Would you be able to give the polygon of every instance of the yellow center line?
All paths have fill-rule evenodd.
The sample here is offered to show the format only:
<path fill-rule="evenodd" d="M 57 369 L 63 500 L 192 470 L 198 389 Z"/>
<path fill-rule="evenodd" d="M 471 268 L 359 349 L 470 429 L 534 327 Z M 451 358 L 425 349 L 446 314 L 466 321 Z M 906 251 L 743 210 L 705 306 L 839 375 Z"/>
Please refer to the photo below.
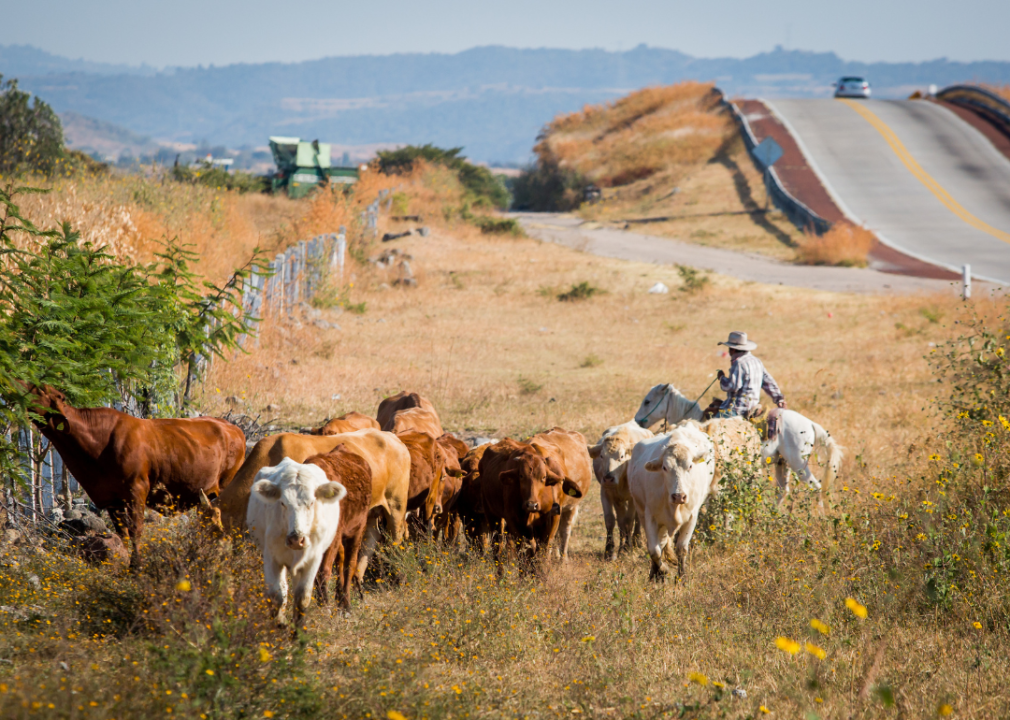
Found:
<path fill-rule="evenodd" d="M 863 104 L 850 99 L 839 99 L 853 109 L 877 130 L 910 172 L 942 203 L 960 219 L 971 226 L 1005 242 L 1010 243 L 1010 233 L 998 229 L 986 223 L 972 214 L 960 204 L 933 178 L 920 166 L 893 131 L 875 114 Z"/>

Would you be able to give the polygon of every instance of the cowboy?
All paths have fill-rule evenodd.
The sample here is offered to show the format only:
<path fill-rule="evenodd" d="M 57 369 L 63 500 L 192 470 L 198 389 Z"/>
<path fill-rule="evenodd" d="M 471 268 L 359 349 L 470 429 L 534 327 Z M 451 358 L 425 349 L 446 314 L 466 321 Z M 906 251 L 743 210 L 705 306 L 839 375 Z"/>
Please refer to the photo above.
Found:
<path fill-rule="evenodd" d="M 786 407 L 786 401 L 779 387 L 760 360 L 750 352 L 758 347 L 756 343 L 749 341 L 745 332 L 735 331 L 730 333 L 727 341 L 718 344 L 728 346 L 731 359 L 731 368 L 728 376 L 721 369 L 717 373 L 721 389 L 728 394 L 714 417 L 723 418 L 738 416 L 747 417 L 756 413 L 760 406 L 760 393 L 763 389 L 781 409 Z"/>

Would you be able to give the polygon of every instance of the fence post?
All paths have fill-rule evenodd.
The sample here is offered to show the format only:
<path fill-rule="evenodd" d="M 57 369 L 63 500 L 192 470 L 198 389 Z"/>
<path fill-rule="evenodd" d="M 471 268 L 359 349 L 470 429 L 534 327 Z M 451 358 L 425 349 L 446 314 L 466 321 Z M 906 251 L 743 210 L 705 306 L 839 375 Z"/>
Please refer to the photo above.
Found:
<path fill-rule="evenodd" d="M 971 298 L 971 268 L 970 264 L 965 264 L 962 269 L 963 295 L 963 299 L 967 300 Z"/>

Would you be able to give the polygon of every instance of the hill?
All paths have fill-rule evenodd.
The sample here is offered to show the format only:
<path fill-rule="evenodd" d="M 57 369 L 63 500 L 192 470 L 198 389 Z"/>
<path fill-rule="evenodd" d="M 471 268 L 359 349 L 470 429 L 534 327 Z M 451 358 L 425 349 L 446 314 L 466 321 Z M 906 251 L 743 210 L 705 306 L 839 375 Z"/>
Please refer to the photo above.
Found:
<path fill-rule="evenodd" d="M 21 46 L 0 48 L 0 74 L 19 77 L 23 86 L 44 98 L 59 112 L 73 112 L 107 121 L 162 141 L 261 146 L 270 134 L 300 135 L 347 145 L 382 143 L 432 143 L 444 146 L 463 145 L 471 159 L 487 161 L 526 161 L 539 129 L 554 116 L 615 98 L 637 88 L 686 80 L 713 81 L 729 95 L 785 97 L 826 95 L 839 74 L 862 74 L 870 78 L 878 96 L 899 97 L 931 83 L 942 85 L 971 79 L 1000 84 L 1010 82 L 1010 62 L 955 63 L 944 59 L 923 63 L 860 63 L 844 61 L 835 54 L 777 50 L 747 58 L 698 59 L 676 51 L 642 46 L 624 52 L 478 47 L 456 54 L 400 54 L 384 56 L 333 57 L 298 63 L 237 64 L 223 67 L 178 68 L 149 75 L 139 68 L 90 67 L 83 61 L 66 60 Z"/>

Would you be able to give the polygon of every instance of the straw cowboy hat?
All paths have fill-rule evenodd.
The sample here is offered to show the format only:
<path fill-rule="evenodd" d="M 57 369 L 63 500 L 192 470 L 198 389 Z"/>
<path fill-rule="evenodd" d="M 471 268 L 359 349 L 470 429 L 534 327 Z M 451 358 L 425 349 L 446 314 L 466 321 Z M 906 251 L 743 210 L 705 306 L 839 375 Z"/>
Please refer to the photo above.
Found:
<path fill-rule="evenodd" d="M 757 348 L 757 344 L 748 340 L 747 333 L 739 331 L 734 331 L 730 333 L 727 341 L 718 343 L 726 346 L 732 349 L 743 351 L 750 351 Z"/>

